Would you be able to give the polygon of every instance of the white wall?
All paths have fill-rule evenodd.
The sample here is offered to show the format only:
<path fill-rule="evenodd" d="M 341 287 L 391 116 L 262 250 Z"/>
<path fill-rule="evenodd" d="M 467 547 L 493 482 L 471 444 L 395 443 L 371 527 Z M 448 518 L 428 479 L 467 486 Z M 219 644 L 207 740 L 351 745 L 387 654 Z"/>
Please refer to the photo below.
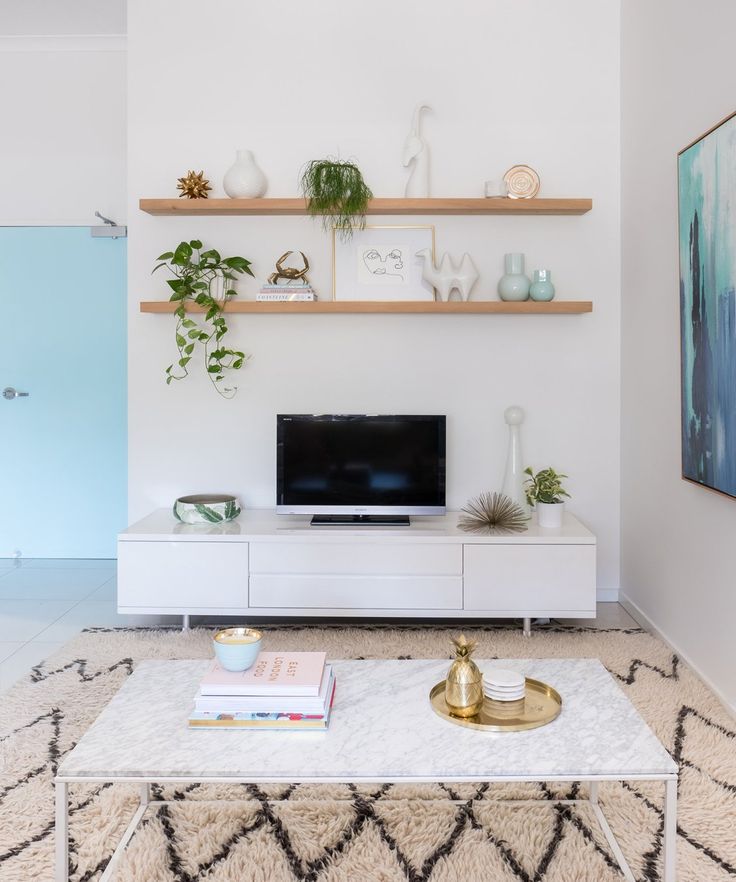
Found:
<path fill-rule="evenodd" d="M 22 4 L 14 0 L 0 0 L 0 34 L 9 35 L 96 34 L 124 34 L 126 29 L 126 0 L 66 0 L 62 3 L 57 0 L 23 0 Z"/>
<path fill-rule="evenodd" d="M 551 464 L 570 475 L 571 506 L 600 537 L 599 589 L 617 590 L 619 547 L 619 3 L 566 0 L 552 4 L 526 0 L 395 2 L 376 0 L 368 11 L 334 0 L 249 4 L 228 0 L 209 6 L 181 0 L 174 17 L 166 0 L 131 0 L 128 17 L 129 51 L 130 516 L 134 519 L 188 491 L 225 490 L 240 493 L 248 506 L 274 505 L 276 412 L 436 412 L 448 414 L 449 505 L 458 508 L 473 494 L 500 486 L 507 446 L 503 409 L 519 403 L 529 412 L 523 436 L 527 462 L 539 468 Z M 252 148 L 270 181 L 269 195 L 296 195 L 299 168 L 309 159 L 329 155 L 356 158 L 376 196 L 402 195 L 406 176 L 399 159 L 414 104 L 421 100 L 433 105 L 424 130 L 432 146 L 433 195 L 482 195 L 483 181 L 522 161 L 540 170 L 544 196 L 592 196 L 594 211 L 580 218 L 416 218 L 436 225 L 438 251 L 470 252 L 483 275 L 473 296 L 493 299 L 505 251 L 526 251 L 529 267 L 551 267 L 560 299 L 593 299 L 593 315 L 573 317 L 347 316 L 244 316 L 232 318 L 232 338 L 255 357 L 241 376 L 236 400 L 221 401 L 198 372 L 183 384 L 165 387 L 163 370 L 174 358 L 172 317 L 139 314 L 139 300 L 166 298 L 163 277 L 150 277 L 155 256 L 184 238 L 200 237 L 211 246 L 252 259 L 258 278 L 240 288 L 250 298 L 286 248 L 307 251 L 313 266 L 312 282 L 325 297 L 331 291 L 331 251 L 318 225 L 306 218 L 151 218 L 136 209 L 139 197 L 176 196 L 176 178 L 190 168 L 206 170 L 218 193 L 236 148 Z M 193 39 L 192 21 L 209 39 Z"/>
<path fill-rule="evenodd" d="M 680 415 L 679 300 L 677 236 L 677 152 L 735 109 L 731 37 L 736 29 L 736 5 L 710 0 L 694 6 L 686 0 L 624 0 L 622 10 L 622 182 L 623 186 L 622 487 L 623 592 L 685 657 L 736 707 L 736 643 L 733 632 L 736 621 L 736 542 L 736 502 L 680 479 Z"/>
<path fill-rule="evenodd" d="M 32 0 L 22 3 L 0 0 L 0 75 L 3 122 L 0 156 L 5 174 L 0 210 L 0 226 L 96 224 L 95 209 L 120 222 L 125 222 L 126 199 L 125 164 L 126 157 L 125 6 L 123 0 L 71 0 L 62 4 L 48 0 Z"/>

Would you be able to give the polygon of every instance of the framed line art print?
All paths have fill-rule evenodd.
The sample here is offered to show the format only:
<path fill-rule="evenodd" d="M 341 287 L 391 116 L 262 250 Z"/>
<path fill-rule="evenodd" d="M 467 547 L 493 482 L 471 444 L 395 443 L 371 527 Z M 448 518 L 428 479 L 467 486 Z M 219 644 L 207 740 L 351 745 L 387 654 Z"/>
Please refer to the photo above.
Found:
<path fill-rule="evenodd" d="M 736 498 L 736 112 L 712 128 L 678 154 L 679 258 L 681 338 L 681 404 L 682 478 Z"/>
<path fill-rule="evenodd" d="M 424 249 L 430 249 L 434 261 L 435 226 L 380 226 L 368 225 L 362 229 L 355 229 L 349 240 L 343 240 L 333 229 L 333 300 L 349 301 L 434 301 L 435 294 L 433 286 L 422 279 L 422 260 L 416 254 Z"/>

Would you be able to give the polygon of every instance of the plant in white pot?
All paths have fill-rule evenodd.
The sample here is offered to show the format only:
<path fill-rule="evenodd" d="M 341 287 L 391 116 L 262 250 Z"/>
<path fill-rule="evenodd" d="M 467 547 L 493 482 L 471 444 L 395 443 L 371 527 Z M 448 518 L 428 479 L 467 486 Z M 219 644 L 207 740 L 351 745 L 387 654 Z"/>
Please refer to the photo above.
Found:
<path fill-rule="evenodd" d="M 564 489 L 561 479 L 566 478 L 566 474 L 559 474 L 551 467 L 539 471 L 535 474 L 530 466 L 523 471 L 527 476 L 524 485 L 527 502 L 536 509 L 539 527 L 557 528 L 561 527 L 564 508 L 564 497 L 570 498 L 570 494 Z"/>

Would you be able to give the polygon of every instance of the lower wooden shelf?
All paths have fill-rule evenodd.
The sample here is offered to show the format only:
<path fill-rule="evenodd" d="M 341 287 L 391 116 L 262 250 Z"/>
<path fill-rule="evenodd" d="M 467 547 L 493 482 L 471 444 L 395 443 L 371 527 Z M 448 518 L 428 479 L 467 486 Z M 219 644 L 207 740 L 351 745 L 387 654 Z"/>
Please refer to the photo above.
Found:
<path fill-rule="evenodd" d="M 547 302 L 526 301 L 512 302 L 490 300 L 486 301 L 449 302 L 379 301 L 333 301 L 329 300 L 304 302 L 264 302 L 235 300 L 228 303 L 225 308 L 227 313 L 268 314 L 379 314 L 383 313 L 400 314 L 540 314 L 544 315 L 579 314 L 592 312 L 593 305 L 591 301 L 569 301 L 555 300 Z M 173 313 L 177 307 L 176 303 L 165 301 L 142 301 L 140 305 L 140 312 L 162 314 Z M 188 312 L 204 312 L 203 308 L 190 304 L 186 306 Z"/>

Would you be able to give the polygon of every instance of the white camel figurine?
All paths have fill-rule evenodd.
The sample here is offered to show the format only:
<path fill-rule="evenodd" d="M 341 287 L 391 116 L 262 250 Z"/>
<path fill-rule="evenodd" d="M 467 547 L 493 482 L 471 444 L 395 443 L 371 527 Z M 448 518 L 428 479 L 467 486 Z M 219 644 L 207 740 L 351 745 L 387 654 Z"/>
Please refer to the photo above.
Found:
<path fill-rule="evenodd" d="M 452 289 L 458 289 L 461 300 L 467 301 L 474 285 L 480 276 L 469 254 L 464 253 L 458 267 L 456 266 L 449 254 L 445 253 L 442 258 L 438 269 L 433 264 L 431 250 L 426 248 L 416 253 L 416 256 L 423 260 L 422 271 L 422 278 L 437 290 L 439 300 L 448 302 Z"/>
<path fill-rule="evenodd" d="M 413 116 L 411 129 L 404 144 L 402 159 L 403 166 L 406 167 L 413 163 L 405 190 L 405 197 L 429 197 L 429 148 L 425 140 L 421 137 L 420 128 L 422 110 L 432 110 L 429 106 L 421 104 L 416 106 Z"/>

